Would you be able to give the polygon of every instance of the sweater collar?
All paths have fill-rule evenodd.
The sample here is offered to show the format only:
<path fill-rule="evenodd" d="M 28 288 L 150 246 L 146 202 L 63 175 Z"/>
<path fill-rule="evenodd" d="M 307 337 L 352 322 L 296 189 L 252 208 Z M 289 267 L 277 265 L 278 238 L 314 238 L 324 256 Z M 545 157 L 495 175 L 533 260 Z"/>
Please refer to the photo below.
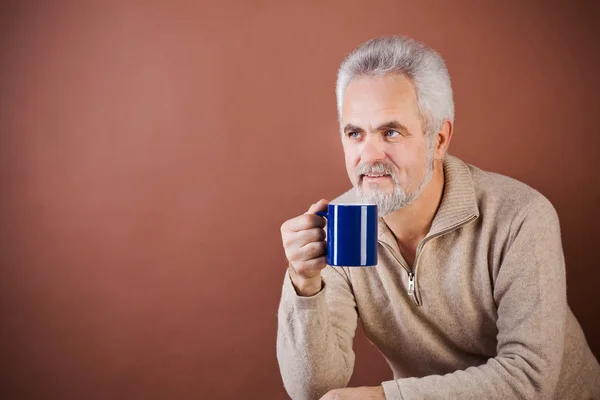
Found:
<path fill-rule="evenodd" d="M 469 168 L 466 164 L 459 159 L 453 156 L 447 155 L 444 160 L 443 166 L 444 172 L 444 190 L 441 201 L 434 219 L 428 236 L 436 235 L 447 230 L 450 230 L 478 217 L 479 213 L 474 186 Z"/>
<path fill-rule="evenodd" d="M 447 155 L 444 160 L 443 164 L 444 176 L 444 188 L 440 204 L 432 222 L 432 225 L 426 238 L 439 235 L 457 228 L 479 216 L 474 186 L 472 180 L 470 171 L 467 165 L 459 159 L 453 156 Z M 393 234 L 382 218 L 379 218 L 378 224 L 379 234 L 379 239 L 391 245 L 395 248 L 397 244 Z"/>

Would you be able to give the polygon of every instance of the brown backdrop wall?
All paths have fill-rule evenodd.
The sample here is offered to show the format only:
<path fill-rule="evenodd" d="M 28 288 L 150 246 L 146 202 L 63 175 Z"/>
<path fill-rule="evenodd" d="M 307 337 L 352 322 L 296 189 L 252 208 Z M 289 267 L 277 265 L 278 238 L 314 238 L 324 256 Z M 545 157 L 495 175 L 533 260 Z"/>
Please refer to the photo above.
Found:
<path fill-rule="evenodd" d="M 3 3 L 0 19 L 0 320 L 1 398 L 6 399 L 97 399 L 286 398 L 275 359 L 276 312 L 285 265 L 279 234 L 280 224 L 322 197 L 333 198 L 348 187 L 337 130 L 334 93 L 335 72 L 342 57 L 360 42 L 382 34 L 408 34 L 433 46 L 445 56 L 453 79 L 457 109 L 456 131 L 450 152 L 481 167 L 515 177 L 542 191 L 554 204 L 561 219 L 568 270 L 568 298 L 596 354 L 600 355 L 598 240 L 600 233 L 598 167 L 600 101 L 599 2 L 547 2 L 309 1 L 257 1 L 169 2 L 37 2 Z M 359 334 L 356 344 L 357 362 L 352 385 L 377 384 L 391 375 L 379 353 Z"/>

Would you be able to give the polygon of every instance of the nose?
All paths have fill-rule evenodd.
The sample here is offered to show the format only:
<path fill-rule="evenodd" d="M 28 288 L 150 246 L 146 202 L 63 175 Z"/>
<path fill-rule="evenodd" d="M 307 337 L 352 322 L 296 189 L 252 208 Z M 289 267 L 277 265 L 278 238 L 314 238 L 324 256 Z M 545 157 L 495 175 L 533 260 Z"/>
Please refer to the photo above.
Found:
<path fill-rule="evenodd" d="M 384 149 L 384 143 L 382 143 L 382 140 L 376 137 L 365 138 L 361 155 L 361 163 L 371 164 L 378 161 L 382 161 L 386 156 Z"/>

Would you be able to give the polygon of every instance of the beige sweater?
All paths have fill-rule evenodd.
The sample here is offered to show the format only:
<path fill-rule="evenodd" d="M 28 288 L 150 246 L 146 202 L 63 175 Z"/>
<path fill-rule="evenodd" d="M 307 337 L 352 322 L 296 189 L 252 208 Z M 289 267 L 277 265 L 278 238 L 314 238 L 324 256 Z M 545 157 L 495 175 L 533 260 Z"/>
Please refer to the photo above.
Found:
<path fill-rule="evenodd" d="M 409 286 L 409 269 L 402 257 L 392 233 L 381 219 L 379 225 L 379 264 L 375 267 L 327 267 L 323 272 L 324 289 L 313 297 L 298 297 L 286 273 L 279 311 L 277 355 L 285 387 L 293 399 L 317 399 L 329 390 L 346 386 L 353 372 L 354 358 L 352 344 L 358 318 L 371 342 L 381 351 L 393 370 L 394 380 L 382 383 L 387 399 L 600 399 L 600 366 L 588 347 L 583 332 L 567 304 L 564 261 L 557 215 L 550 202 L 537 191 L 512 179 L 467 165 L 455 157 L 447 156 L 444 162 L 445 186 L 443 197 L 429 233 L 419 246 L 414 266 L 414 291 Z M 352 191 L 342 196 L 338 201 L 353 201 Z"/>

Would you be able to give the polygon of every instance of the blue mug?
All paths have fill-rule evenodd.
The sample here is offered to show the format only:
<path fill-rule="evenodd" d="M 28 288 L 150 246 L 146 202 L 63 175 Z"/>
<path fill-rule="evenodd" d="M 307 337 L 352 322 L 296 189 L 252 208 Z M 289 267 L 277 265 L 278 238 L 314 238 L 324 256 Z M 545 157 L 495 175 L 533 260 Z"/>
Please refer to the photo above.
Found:
<path fill-rule="evenodd" d="M 373 204 L 328 204 L 328 212 L 315 213 L 327 219 L 327 263 L 332 266 L 377 266 L 377 245 L 378 241 L 377 218 L 377 206 Z"/>

